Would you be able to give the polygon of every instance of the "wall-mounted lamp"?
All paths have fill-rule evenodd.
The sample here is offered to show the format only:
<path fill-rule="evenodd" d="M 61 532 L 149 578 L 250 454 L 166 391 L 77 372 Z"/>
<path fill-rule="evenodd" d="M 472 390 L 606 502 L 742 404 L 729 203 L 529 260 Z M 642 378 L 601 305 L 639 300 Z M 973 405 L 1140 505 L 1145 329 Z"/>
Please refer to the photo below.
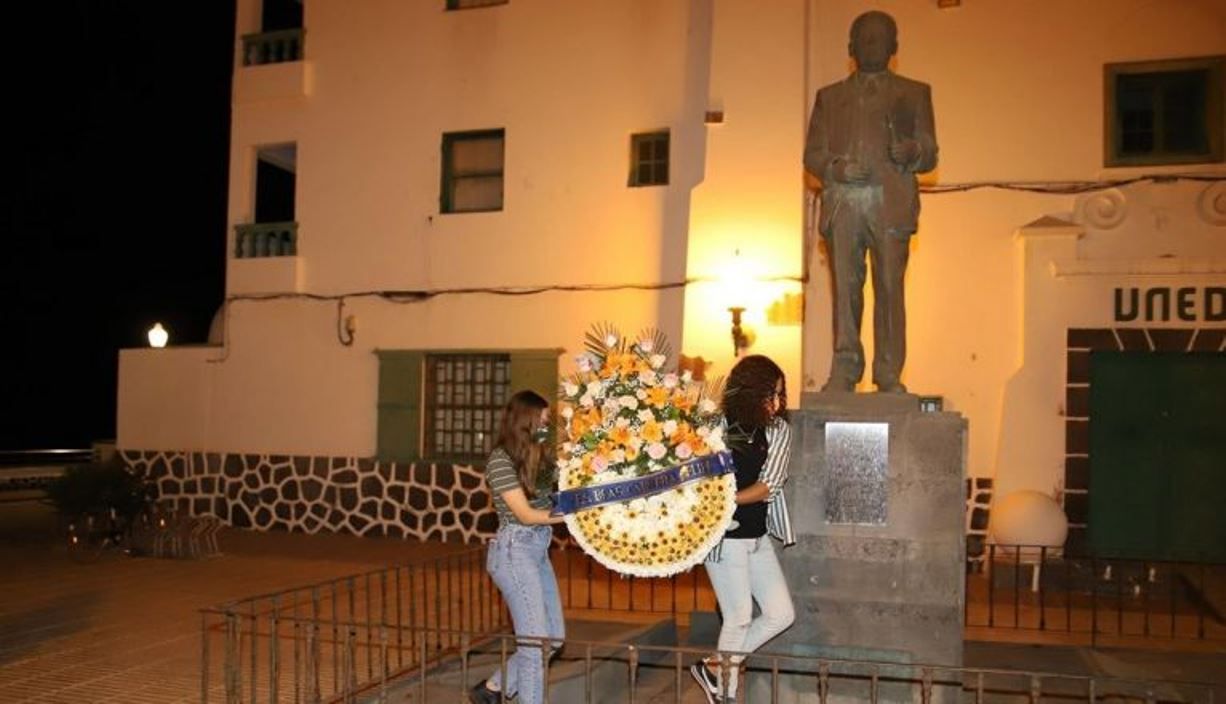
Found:
<path fill-rule="evenodd" d="M 156 348 L 164 348 L 168 341 L 169 336 L 167 331 L 159 321 L 147 331 L 147 337 L 150 346 Z"/>
<path fill-rule="evenodd" d="M 749 338 L 742 326 L 742 318 L 745 308 L 740 306 L 732 306 L 727 309 L 731 314 L 732 325 L 731 330 L 731 334 L 734 346 L 734 356 L 739 359 L 744 351 L 749 346 L 750 342 Z"/>

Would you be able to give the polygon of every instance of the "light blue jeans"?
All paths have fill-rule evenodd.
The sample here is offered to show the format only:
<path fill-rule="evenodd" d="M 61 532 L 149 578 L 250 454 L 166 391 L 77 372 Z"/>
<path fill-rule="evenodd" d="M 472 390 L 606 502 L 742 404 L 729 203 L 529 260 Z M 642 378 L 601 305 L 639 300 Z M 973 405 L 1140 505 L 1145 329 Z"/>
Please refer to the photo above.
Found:
<path fill-rule="evenodd" d="M 564 621 L 556 577 L 548 556 L 553 531 L 548 525 L 528 526 L 507 524 L 500 527 L 487 549 L 487 570 L 501 592 L 510 612 L 515 635 L 555 639 L 559 648 L 564 637 Z M 518 695 L 518 704 L 542 704 L 544 671 L 539 641 L 519 641 L 514 653 L 507 659 L 505 681 L 501 667 L 488 679 L 491 684 L 506 691 L 507 697 Z"/>
<path fill-rule="evenodd" d="M 752 652 L 788 628 L 794 622 L 794 611 L 791 597 L 770 537 L 750 538 L 728 538 L 723 541 L 719 560 L 704 562 L 723 617 L 717 646 L 720 651 Z M 732 667 L 727 696 L 736 696 L 739 668 Z M 753 618 L 753 602 L 758 604 L 760 614 Z M 738 664 L 745 658 L 733 655 L 730 662 Z"/>

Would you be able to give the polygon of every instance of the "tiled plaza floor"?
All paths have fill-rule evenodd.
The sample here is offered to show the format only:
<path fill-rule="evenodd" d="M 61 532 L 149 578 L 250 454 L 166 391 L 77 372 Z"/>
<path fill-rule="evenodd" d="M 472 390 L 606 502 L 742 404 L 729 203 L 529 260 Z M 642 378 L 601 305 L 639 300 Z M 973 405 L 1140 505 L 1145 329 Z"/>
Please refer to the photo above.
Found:
<path fill-rule="evenodd" d="M 199 700 L 200 622 L 197 608 L 237 598 L 365 570 L 378 565 L 441 554 L 462 547 L 337 536 L 304 536 L 234 532 L 221 534 L 223 556 L 202 560 L 174 560 L 105 555 L 95 564 L 79 564 L 70 560 L 45 511 L 34 504 L 0 506 L 0 702 L 78 703 L 109 702 L 155 703 L 195 702 Z"/>

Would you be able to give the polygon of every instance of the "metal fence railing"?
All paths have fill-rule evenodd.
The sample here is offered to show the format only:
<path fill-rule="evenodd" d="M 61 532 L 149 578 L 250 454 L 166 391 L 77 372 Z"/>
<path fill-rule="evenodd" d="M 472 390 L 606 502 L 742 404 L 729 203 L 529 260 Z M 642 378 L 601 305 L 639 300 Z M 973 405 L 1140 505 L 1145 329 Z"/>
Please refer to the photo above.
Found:
<path fill-rule="evenodd" d="M 521 638 L 505 633 L 496 634 L 290 618 L 295 633 L 301 634 L 302 668 L 295 668 L 292 689 L 264 691 L 252 688 L 248 699 L 245 690 L 242 641 L 231 616 L 223 656 L 228 674 L 225 704 L 244 702 L 367 703 L 464 701 L 468 688 L 490 672 L 507 667 L 508 656 L 517 646 L 542 652 L 546 701 L 585 702 L 684 702 L 695 685 L 688 673 L 689 665 L 706 656 L 727 664 L 735 653 L 680 647 L 567 640 L 555 660 L 543 638 Z M 976 702 L 1013 702 L 1035 704 L 1041 701 L 1137 703 L 1180 702 L 1212 704 L 1224 694 L 1208 683 L 1094 677 L 1046 672 L 888 662 L 763 653 L 745 654 L 741 701 L 777 703 L 785 691 L 826 704 L 831 701 Z M 338 688 L 325 694 L 318 685 L 319 673 L 328 667 L 328 654 L 338 651 Z M 431 643 L 455 643 L 457 647 L 440 652 Z"/>
<path fill-rule="evenodd" d="M 1051 547 L 988 545 L 984 572 L 967 576 L 966 623 L 970 636 L 978 629 L 1028 631 L 1069 636 L 1075 642 L 1094 644 L 1126 644 L 1131 640 L 1159 639 L 1187 641 L 1226 641 L 1226 565 L 1191 562 L 1158 561 L 1066 555 L 1062 550 Z"/>
<path fill-rule="evenodd" d="M 502 598 L 485 571 L 485 546 L 476 546 L 428 560 L 388 567 L 234 601 L 201 610 L 201 702 L 220 701 L 325 701 L 353 688 L 358 672 L 366 682 L 378 671 L 393 675 L 459 650 L 464 637 L 481 639 L 505 629 L 510 624 Z M 411 628 L 428 628 L 432 638 L 420 648 L 405 639 Z M 390 634 L 388 641 L 379 641 L 379 633 Z M 355 631 L 341 624 L 360 624 Z"/>
<path fill-rule="evenodd" d="M 670 614 L 685 621 L 690 613 L 696 611 L 715 611 L 716 600 L 705 570 L 700 566 L 685 573 L 663 578 L 649 578 L 625 576 L 608 569 L 586 554 L 573 542 L 564 542 L 565 549 L 551 551 L 551 558 L 558 580 L 563 606 L 568 609 L 602 612 L 624 612 Z"/>

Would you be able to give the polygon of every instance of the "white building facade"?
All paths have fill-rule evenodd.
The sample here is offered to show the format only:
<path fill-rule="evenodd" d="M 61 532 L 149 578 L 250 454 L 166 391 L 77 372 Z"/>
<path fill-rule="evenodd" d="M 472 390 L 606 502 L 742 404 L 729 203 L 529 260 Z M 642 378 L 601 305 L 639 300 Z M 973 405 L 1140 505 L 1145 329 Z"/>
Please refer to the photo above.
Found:
<path fill-rule="evenodd" d="M 852 0 L 485 0 L 306 0 L 299 31 L 269 32 L 260 0 L 238 0 L 231 161 L 226 301 L 214 345 L 121 352 L 118 444 L 133 465 L 149 468 L 192 506 L 247 525 L 391 533 L 401 514 L 448 506 L 441 496 L 413 506 L 404 497 L 419 478 L 428 491 L 446 465 L 447 487 L 467 488 L 468 468 L 488 441 L 489 408 L 510 388 L 550 389 L 568 371 L 590 325 L 607 320 L 628 333 L 659 327 L 682 354 L 708 361 L 708 376 L 724 375 L 734 361 L 728 307 L 744 307 L 752 352 L 770 355 L 788 372 L 791 406 L 823 382 L 830 362 L 830 284 L 813 218 L 813 182 L 800 160 L 814 92 L 848 74 L 847 31 L 866 4 Z M 970 474 L 995 481 L 996 493 L 1032 488 L 1065 497 L 1075 533 L 1087 525 L 1091 454 L 1092 353 L 1176 349 L 1222 355 L 1226 310 L 1226 207 L 1220 55 L 1226 54 L 1226 7 L 1215 0 L 961 0 L 880 0 L 901 28 L 896 71 L 932 85 L 941 165 L 928 177 L 908 273 L 908 357 L 903 380 L 914 393 L 937 396 L 969 419 Z M 1107 119 L 1118 99 L 1107 90 L 1117 63 L 1181 61 L 1148 66 L 1150 73 L 1205 70 L 1206 144 L 1192 157 L 1118 159 L 1120 129 Z M 258 201 L 277 190 L 268 166 L 276 167 L 293 209 L 273 220 Z M 287 485 L 317 497 L 300 508 L 276 504 Z M 362 478 L 380 497 L 359 525 L 345 523 L 366 501 Z M 471 538 L 477 519 L 456 515 L 449 523 Z"/>

